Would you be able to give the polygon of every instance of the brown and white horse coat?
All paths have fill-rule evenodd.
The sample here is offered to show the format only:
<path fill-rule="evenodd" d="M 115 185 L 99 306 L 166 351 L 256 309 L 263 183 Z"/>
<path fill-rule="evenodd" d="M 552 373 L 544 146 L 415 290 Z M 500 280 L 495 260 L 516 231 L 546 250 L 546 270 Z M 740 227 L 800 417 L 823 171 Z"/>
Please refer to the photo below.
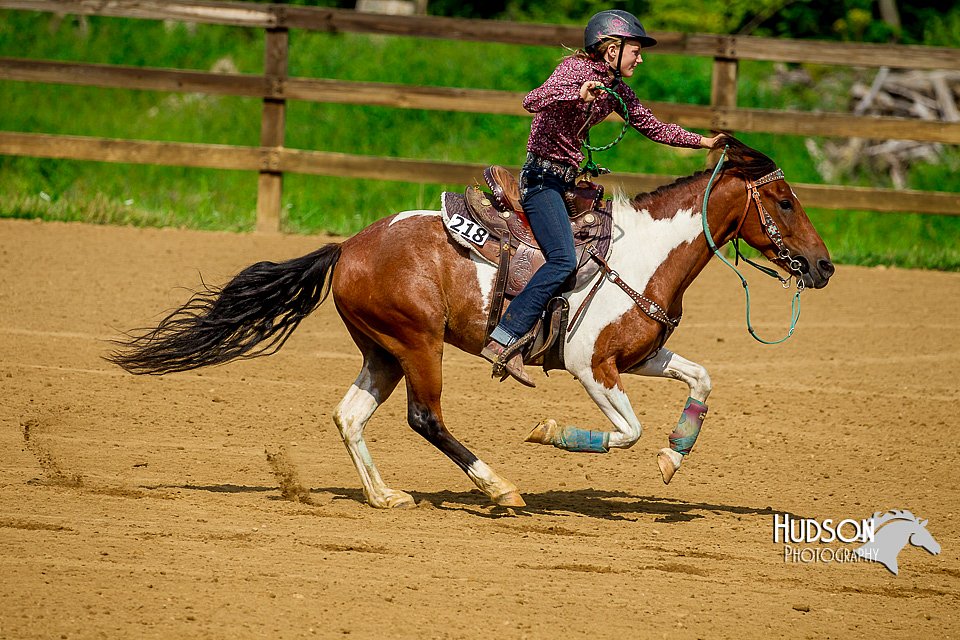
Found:
<path fill-rule="evenodd" d="M 215 358 L 206 355 L 192 335 L 205 332 L 218 306 L 237 299 L 236 306 L 262 304 L 264 281 L 285 279 L 300 288 L 288 285 L 292 302 L 275 303 L 283 309 L 262 309 L 263 317 L 295 309 L 302 318 L 322 300 L 319 290 L 328 276 L 336 307 L 363 356 L 362 369 L 333 416 L 360 476 L 367 502 L 376 507 L 412 506 L 410 494 L 385 486 L 363 438 L 364 426 L 402 379 L 406 381 L 409 425 L 448 456 L 498 505 L 523 506 L 519 490 L 464 447 L 446 428 L 441 409 L 442 359 L 445 342 L 475 356 L 482 349 L 496 269 L 447 237 L 440 211 L 416 210 L 399 213 L 380 220 L 340 245 L 330 245 L 293 262 L 254 264 L 224 288 L 209 291 L 203 304 L 192 301 L 170 316 L 174 328 L 161 327 L 126 344 L 131 350 L 110 358 L 134 373 L 164 373 L 253 356 L 254 338 Z M 641 437 L 642 427 L 621 382 L 622 373 L 679 379 L 687 384 L 690 398 L 704 404 L 711 391 L 710 377 L 704 367 L 661 347 L 666 327 L 643 312 L 621 288 L 606 280 L 569 331 L 565 348 L 565 365 L 613 425 L 607 441 L 610 448 L 631 448 Z M 631 200 L 616 198 L 613 207 L 613 235 L 609 264 L 627 284 L 661 306 L 671 318 L 681 316 L 683 293 L 713 256 L 704 237 L 701 207 L 708 176 L 704 172 Z M 708 224 L 719 247 L 737 235 L 783 268 L 784 263 L 756 215 L 751 215 L 745 184 L 776 168 L 767 158 L 735 140 L 730 168 L 721 173 L 710 197 Z M 786 181 L 776 180 L 761 187 L 761 200 L 777 224 L 790 254 L 804 265 L 803 283 L 814 288 L 825 286 L 834 269 L 826 249 Z M 681 464 L 682 454 L 666 447 L 658 453 L 666 482 Z M 567 296 L 572 310 L 580 307 L 594 282 L 580 282 Z M 258 277 L 256 294 L 240 300 L 246 271 Z M 163 366 L 169 355 L 177 354 L 177 366 Z M 274 330 L 268 317 L 264 334 Z"/>

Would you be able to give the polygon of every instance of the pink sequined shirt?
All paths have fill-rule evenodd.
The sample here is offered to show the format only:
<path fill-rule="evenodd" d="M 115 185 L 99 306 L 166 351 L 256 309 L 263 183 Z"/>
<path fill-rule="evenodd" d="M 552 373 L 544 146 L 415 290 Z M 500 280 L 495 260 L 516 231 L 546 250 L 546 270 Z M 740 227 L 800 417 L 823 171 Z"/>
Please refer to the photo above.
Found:
<path fill-rule="evenodd" d="M 524 109 L 535 114 L 526 150 L 541 157 L 578 167 L 585 157 L 581 149 L 589 127 L 601 122 L 613 111 L 621 112 L 622 108 L 617 99 L 602 91 L 598 92 L 597 99 L 590 103 L 584 102 L 578 93 L 583 83 L 590 80 L 599 81 L 615 90 L 623 99 L 627 107 L 630 125 L 645 136 L 656 142 L 676 147 L 699 148 L 701 136 L 686 130 L 675 124 L 663 123 L 641 104 L 632 89 L 621 80 L 611 81 L 607 62 L 571 56 L 561 62 L 544 84 L 529 93 L 523 101 Z"/>

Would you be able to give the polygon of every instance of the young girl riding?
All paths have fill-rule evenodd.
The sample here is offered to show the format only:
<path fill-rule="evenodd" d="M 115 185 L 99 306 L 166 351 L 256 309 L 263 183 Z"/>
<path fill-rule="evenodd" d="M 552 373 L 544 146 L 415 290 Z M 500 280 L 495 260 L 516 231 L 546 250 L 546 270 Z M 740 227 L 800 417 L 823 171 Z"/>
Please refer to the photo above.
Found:
<path fill-rule="evenodd" d="M 546 261 L 511 303 L 481 354 L 497 366 L 506 349 L 525 336 L 535 325 L 546 305 L 576 268 L 574 241 L 563 194 L 575 186 L 584 156 L 581 150 L 590 127 L 601 122 L 613 111 L 626 118 L 635 129 L 653 141 L 676 147 L 713 149 L 720 137 L 707 138 L 676 125 L 661 122 L 644 106 L 623 79 L 633 76 L 636 66 L 642 62 L 641 50 L 656 45 L 656 40 L 648 36 L 638 19 L 627 11 L 608 10 L 597 13 L 589 20 L 584 33 L 584 48 L 565 58 L 542 86 L 528 93 L 522 105 L 534 115 L 520 180 L 521 204 Z M 504 370 L 525 386 L 536 386 L 523 369 L 522 355 L 518 350 L 503 363 Z M 618 100 L 599 87 L 607 88 L 619 95 L 626 107 L 626 114 Z"/>

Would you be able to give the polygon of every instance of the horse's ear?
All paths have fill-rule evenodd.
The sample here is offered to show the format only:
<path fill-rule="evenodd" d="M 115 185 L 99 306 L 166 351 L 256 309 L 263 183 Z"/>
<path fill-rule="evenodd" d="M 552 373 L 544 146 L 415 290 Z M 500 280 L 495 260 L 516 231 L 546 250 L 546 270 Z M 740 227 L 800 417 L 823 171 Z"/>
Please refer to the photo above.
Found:
<path fill-rule="evenodd" d="M 928 520 L 923 520 L 923 521 L 919 523 L 921 527 L 926 527 Z"/>

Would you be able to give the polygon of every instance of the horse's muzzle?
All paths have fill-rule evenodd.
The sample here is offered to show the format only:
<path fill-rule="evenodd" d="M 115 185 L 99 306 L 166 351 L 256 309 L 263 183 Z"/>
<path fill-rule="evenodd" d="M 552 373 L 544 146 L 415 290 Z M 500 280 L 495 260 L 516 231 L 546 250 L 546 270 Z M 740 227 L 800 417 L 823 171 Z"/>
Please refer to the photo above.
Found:
<path fill-rule="evenodd" d="M 808 259 L 802 256 L 798 256 L 794 258 L 800 265 L 801 279 L 806 287 L 811 288 L 820 289 L 826 286 L 830 278 L 835 272 L 835 267 L 829 259 L 823 258 L 817 260 L 813 269 Z"/>

